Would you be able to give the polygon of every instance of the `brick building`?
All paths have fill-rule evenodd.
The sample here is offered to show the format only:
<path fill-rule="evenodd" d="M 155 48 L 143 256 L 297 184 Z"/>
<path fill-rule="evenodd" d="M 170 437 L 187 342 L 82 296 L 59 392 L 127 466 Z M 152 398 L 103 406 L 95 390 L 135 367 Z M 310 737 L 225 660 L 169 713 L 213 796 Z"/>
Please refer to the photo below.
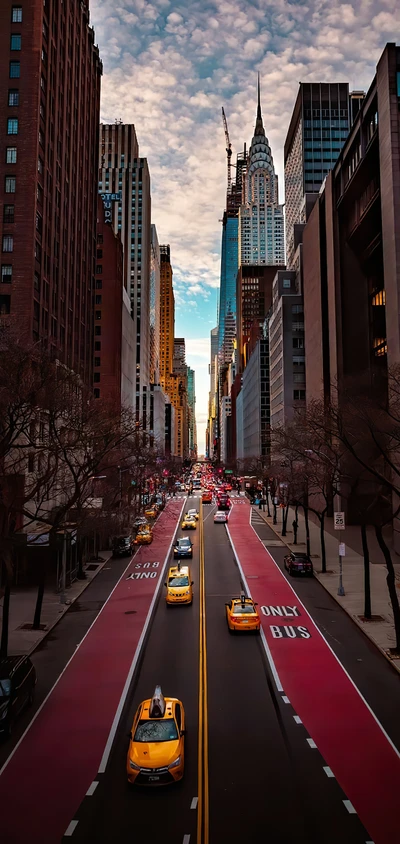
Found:
<path fill-rule="evenodd" d="M 100 84 L 102 67 L 89 19 L 88 5 L 67 0 L 59 4 L 45 0 L 33 0 L 17 4 L 3 0 L 0 9 L 0 99 L 2 106 L 3 122 L 0 134 L 0 201 L 1 253 L 0 308 L 2 317 L 17 325 L 20 335 L 31 341 L 41 340 L 61 360 L 79 374 L 88 385 L 92 385 L 94 290 L 94 259 L 96 247 L 97 186 Z"/>
<path fill-rule="evenodd" d="M 120 408 L 122 401 L 122 379 L 123 305 L 123 248 L 120 238 L 115 235 L 111 226 L 104 221 L 104 210 L 102 200 L 98 198 L 97 240 L 95 294 L 94 359 L 94 394 L 96 398 L 105 399 Z"/>

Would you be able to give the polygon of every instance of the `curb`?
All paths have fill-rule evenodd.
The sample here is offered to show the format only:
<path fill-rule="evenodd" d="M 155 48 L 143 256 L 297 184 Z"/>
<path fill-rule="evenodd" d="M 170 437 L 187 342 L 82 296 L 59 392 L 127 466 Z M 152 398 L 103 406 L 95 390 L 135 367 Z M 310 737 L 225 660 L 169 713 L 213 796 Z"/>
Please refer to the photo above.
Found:
<path fill-rule="evenodd" d="M 398 674 L 400 674 L 400 660 L 398 660 L 399 665 L 393 660 L 388 655 L 368 633 L 364 626 L 358 621 L 356 617 L 345 608 L 338 599 L 338 597 L 330 592 L 324 583 L 314 571 L 314 576 L 325 590 L 336 602 L 361 631 L 368 640 L 380 653 Z M 278 532 L 272 524 L 264 517 L 259 509 L 254 507 L 255 512 L 260 513 L 264 521 L 285 546 L 290 550 L 292 550 L 291 546 Z M 249 506 L 253 509 L 253 505 Z"/>

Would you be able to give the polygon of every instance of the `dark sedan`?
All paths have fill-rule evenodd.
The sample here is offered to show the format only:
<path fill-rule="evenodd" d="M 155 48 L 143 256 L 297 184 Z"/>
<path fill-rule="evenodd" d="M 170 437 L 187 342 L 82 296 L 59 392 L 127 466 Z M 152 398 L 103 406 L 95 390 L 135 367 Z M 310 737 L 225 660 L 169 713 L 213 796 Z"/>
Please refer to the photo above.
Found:
<path fill-rule="evenodd" d="M 174 547 L 174 558 L 178 558 L 193 557 L 193 548 L 192 543 L 189 537 L 185 537 L 178 539 Z"/>
<path fill-rule="evenodd" d="M 298 574 L 312 576 L 313 574 L 313 564 L 308 554 L 293 552 L 285 556 L 284 561 L 284 566 L 290 575 Z"/>

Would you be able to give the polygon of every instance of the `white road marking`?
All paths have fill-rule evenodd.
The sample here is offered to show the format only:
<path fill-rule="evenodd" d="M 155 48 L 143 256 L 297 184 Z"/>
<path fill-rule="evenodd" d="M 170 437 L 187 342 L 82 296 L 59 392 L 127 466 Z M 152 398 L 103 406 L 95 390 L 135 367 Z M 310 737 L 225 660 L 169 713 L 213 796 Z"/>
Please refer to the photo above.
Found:
<path fill-rule="evenodd" d="M 315 749 L 317 748 L 317 746 L 313 739 L 309 738 L 307 738 L 307 743 L 309 744 L 310 748 Z"/>
<path fill-rule="evenodd" d="M 351 802 L 349 800 L 345 799 L 346 800 L 343 800 L 344 805 L 350 814 L 357 814 L 357 813 Z"/>
<path fill-rule="evenodd" d="M 78 820 L 75 820 L 71 821 L 64 834 L 64 837 L 71 837 L 73 834 L 78 824 Z"/>
<path fill-rule="evenodd" d="M 289 698 L 285 695 L 282 696 L 282 701 L 286 704 L 290 704 L 290 702 Z"/>
<path fill-rule="evenodd" d="M 189 844 L 190 840 L 190 834 L 185 834 L 183 840 L 183 844 Z"/>
<path fill-rule="evenodd" d="M 166 568 L 171 550 L 174 542 L 175 534 L 174 533 L 164 561 L 157 586 L 155 590 L 147 616 L 126 680 L 110 731 L 103 754 L 99 767 L 98 773 L 104 773 L 106 768 L 118 725 L 132 679 L 139 657 L 148 627 L 151 620 L 153 611 L 158 595 L 163 583 L 163 575 Z M 181 511 L 177 522 L 181 521 L 184 506 L 182 505 Z"/>
<path fill-rule="evenodd" d="M 203 520 L 203 524 L 212 513 L 212 509 L 213 510 L 215 505 L 212 505 L 212 508 L 207 515 Z"/>
<path fill-rule="evenodd" d="M 194 797 L 191 802 L 191 804 L 190 808 L 192 809 L 196 809 L 197 807 L 198 801 L 198 797 Z"/>
<path fill-rule="evenodd" d="M 93 781 L 89 787 L 86 793 L 86 796 L 92 796 L 98 785 L 98 781 Z"/>
<path fill-rule="evenodd" d="M 255 535 L 264 549 L 269 555 L 271 559 L 291 590 L 304 611 L 307 615 L 314 626 L 316 631 L 321 637 L 342 669 L 353 687 L 363 702 L 392 748 L 399 759 L 400 757 L 400 752 L 380 722 L 370 706 L 347 671 L 321 631 L 297 593 L 295 592 L 294 588 L 284 575 L 276 561 L 265 547 L 261 539 L 253 528 Z M 250 527 L 251 523 L 251 515 L 250 518 Z M 232 539 L 231 541 L 232 547 L 233 547 Z"/>
<path fill-rule="evenodd" d="M 326 766 L 324 766 L 323 769 L 326 774 L 328 778 L 334 778 L 335 775 L 333 773 L 330 767 Z"/>
<path fill-rule="evenodd" d="M 279 677 L 273 658 L 262 627 L 260 628 L 260 638 L 265 651 L 278 692 L 283 692 L 284 690 Z M 251 597 L 251 593 L 249 588 L 241 565 L 232 539 L 229 530 L 228 526 L 225 522 L 225 526 L 233 552 L 241 575 L 242 581 L 245 587 L 248 597 Z"/>
<path fill-rule="evenodd" d="M 298 724 L 302 724 L 302 721 L 300 717 L 296 715 L 293 716 L 293 717 L 297 725 Z"/>

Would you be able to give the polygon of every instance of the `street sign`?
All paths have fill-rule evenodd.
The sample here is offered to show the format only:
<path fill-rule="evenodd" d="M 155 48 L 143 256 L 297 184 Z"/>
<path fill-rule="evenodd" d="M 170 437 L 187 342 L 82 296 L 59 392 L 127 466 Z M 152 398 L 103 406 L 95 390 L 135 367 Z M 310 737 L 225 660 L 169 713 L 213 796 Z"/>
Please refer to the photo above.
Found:
<path fill-rule="evenodd" d="M 337 530 L 344 530 L 345 528 L 345 514 L 346 513 L 337 511 L 338 512 L 334 512 L 334 529 Z"/>
<path fill-rule="evenodd" d="M 346 543 L 339 543 L 339 555 L 340 557 L 344 557 L 346 553 L 345 544 Z"/>

